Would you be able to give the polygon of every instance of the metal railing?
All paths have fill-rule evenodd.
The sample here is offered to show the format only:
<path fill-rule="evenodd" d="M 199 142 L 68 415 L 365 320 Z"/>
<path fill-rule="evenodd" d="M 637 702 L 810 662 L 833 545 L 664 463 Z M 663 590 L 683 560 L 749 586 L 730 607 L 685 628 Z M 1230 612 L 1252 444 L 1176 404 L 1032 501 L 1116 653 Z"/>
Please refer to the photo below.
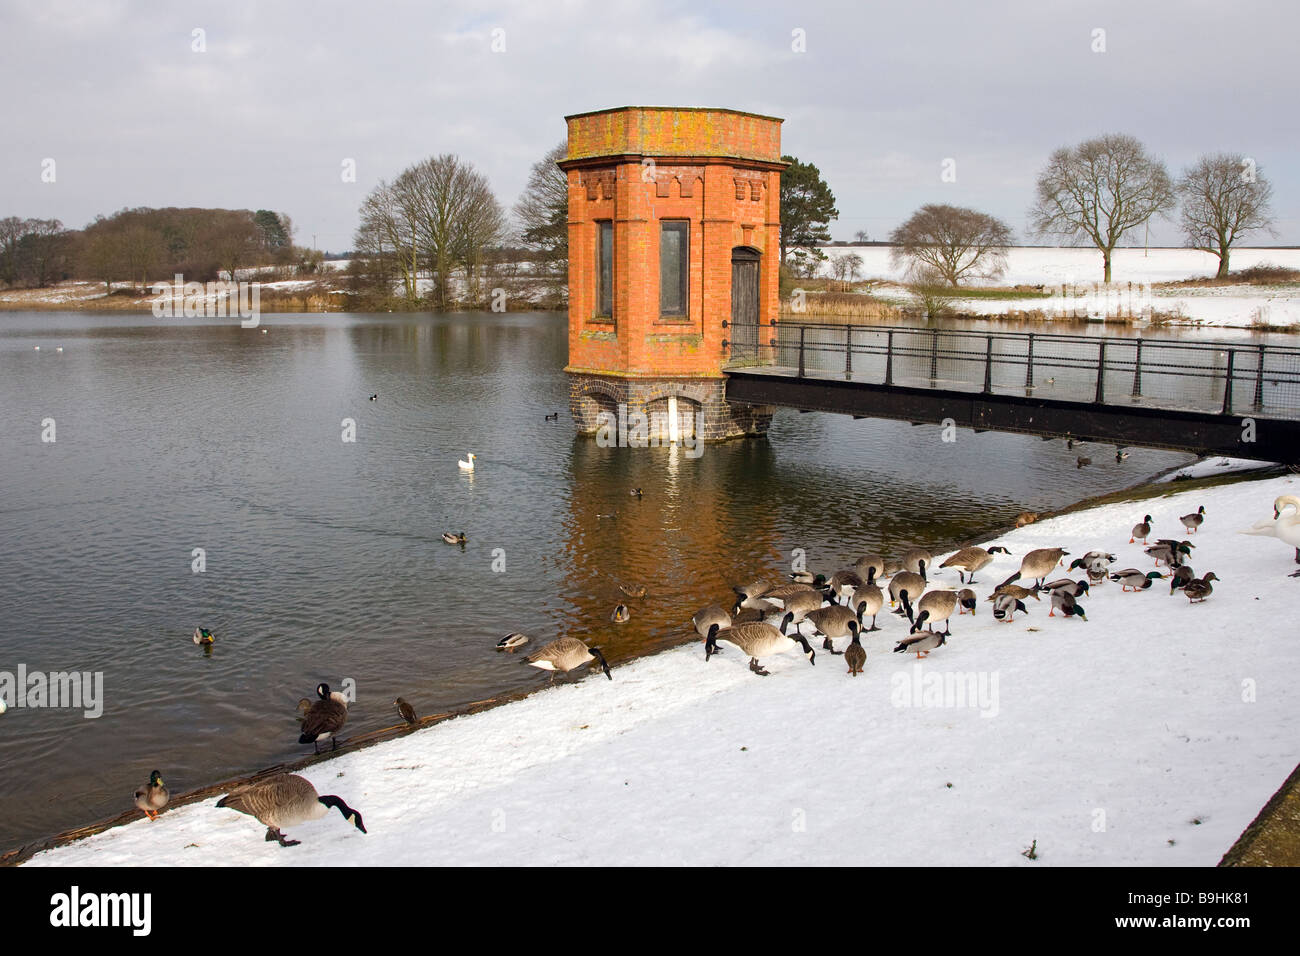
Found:
<path fill-rule="evenodd" d="M 799 377 L 832 378 L 896 386 L 938 388 L 990 394 L 1018 394 L 1058 400 L 1107 404 L 1140 404 L 1202 412 L 1293 419 L 1300 418 L 1300 348 L 1268 344 L 1170 340 L 1129 337 L 895 327 L 782 323 L 729 343 L 730 368 Z"/>

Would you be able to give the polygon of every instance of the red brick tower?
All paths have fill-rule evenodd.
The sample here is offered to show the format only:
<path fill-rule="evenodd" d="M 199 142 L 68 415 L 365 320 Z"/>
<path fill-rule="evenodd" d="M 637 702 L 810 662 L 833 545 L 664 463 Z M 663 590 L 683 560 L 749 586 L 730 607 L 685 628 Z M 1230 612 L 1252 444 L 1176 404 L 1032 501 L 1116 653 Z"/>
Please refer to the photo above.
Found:
<path fill-rule="evenodd" d="M 779 244 L 780 119 L 724 109 L 627 107 L 568 116 L 568 154 L 560 164 L 569 180 L 569 365 L 571 410 L 580 432 L 596 432 L 600 411 L 617 412 L 620 403 L 661 423 L 659 434 L 716 440 L 766 431 L 772 408 L 726 403 L 723 368 L 737 351 L 774 338 L 778 304 Z"/>

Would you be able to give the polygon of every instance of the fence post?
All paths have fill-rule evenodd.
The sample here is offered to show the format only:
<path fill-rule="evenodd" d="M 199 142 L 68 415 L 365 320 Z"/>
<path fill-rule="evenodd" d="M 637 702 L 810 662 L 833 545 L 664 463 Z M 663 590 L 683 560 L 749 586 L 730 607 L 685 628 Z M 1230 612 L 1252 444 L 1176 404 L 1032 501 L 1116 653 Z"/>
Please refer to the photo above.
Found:
<path fill-rule="evenodd" d="M 1027 389 L 1033 388 L 1034 333 L 1030 332 L 1028 336 L 1027 366 L 1026 370 L 1025 385 Z"/>
<path fill-rule="evenodd" d="M 1105 398 L 1104 391 L 1106 341 L 1103 338 L 1099 343 L 1097 380 L 1096 381 L 1095 403 L 1099 404 L 1103 403 Z"/>
<path fill-rule="evenodd" d="M 1261 410 L 1263 406 L 1263 388 L 1265 357 L 1266 346 L 1262 344 L 1258 346 L 1258 363 L 1255 386 L 1253 404 L 1253 409 L 1257 411 Z"/>
<path fill-rule="evenodd" d="M 939 332 L 937 328 L 931 331 L 931 349 L 929 378 L 932 387 L 936 384 L 937 374 L 937 344 Z"/>
<path fill-rule="evenodd" d="M 1233 395 L 1233 386 L 1235 355 L 1236 349 L 1229 349 L 1227 356 L 1227 360 L 1225 376 L 1225 383 L 1224 398 L 1222 410 L 1222 415 L 1230 415 L 1232 411 Z"/>
<path fill-rule="evenodd" d="M 884 385 L 888 386 L 892 385 L 892 349 L 894 336 L 894 332 L 892 329 L 887 332 L 887 351 L 885 377 Z"/>
<path fill-rule="evenodd" d="M 986 337 L 986 357 L 983 393 L 990 394 L 992 390 L 992 367 L 993 345 L 993 338 L 991 334 Z"/>
<path fill-rule="evenodd" d="M 800 325 L 798 361 L 798 377 L 801 378 L 805 377 L 805 338 L 806 326 Z"/>
<path fill-rule="evenodd" d="M 1131 395 L 1134 398 L 1140 397 L 1141 391 L 1141 371 L 1143 340 L 1139 335 L 1136 340 L 1136 352 L 1134 376 Z"/>
<path fill-rule="evenodd" d="M 853 326 L 846 326 L 846 348 L 845 371 L 845 379 L 850 380 L 852 376 L 852 338 Z"/>

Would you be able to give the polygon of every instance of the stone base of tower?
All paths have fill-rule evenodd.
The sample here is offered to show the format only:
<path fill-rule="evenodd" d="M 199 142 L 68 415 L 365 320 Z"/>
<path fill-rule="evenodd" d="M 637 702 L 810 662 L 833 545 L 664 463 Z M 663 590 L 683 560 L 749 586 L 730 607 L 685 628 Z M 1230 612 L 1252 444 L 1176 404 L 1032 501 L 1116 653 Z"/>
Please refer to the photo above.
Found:
<path fill-rule="evenodd" d="M 767 433 L 775 407 L 730 403 L 725 400 L 725 378 L 638 378 L 569 371 L 571 413 L 579 433 L 596 435 L 609 434 L 611 425 L 621 437 L 619 443 L 636 447 L 643 434 L 656 447 L 677 440 L 700 440 L 712 442 Z"/>

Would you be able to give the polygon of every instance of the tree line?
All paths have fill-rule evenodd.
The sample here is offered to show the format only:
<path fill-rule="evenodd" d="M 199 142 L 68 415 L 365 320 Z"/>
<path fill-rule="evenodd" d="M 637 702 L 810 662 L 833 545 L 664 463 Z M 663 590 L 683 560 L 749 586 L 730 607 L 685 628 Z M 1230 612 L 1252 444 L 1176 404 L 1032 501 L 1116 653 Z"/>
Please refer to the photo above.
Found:
<path fill-rule="evenodd" d="M 82 230 L 68 230 L 58 219 L 28 219 L 10 216 L 0 220 L 0 282 L 7 287 L 42 287 L 71 278 L 103 281 L 110 293 L 118 283 L 144 287 L 154 278 L 180 273 L 191 281 L 208 281 L 235 276 L 238 271 L 252 266 L 285 265 L 306 273 L 318 269 L 321 255 L 293 245 L 293 224 L 288 215 L 267 210 L 243 210 L 141 207 L 121 210 L 108 217 L 99 216 Z"/>

